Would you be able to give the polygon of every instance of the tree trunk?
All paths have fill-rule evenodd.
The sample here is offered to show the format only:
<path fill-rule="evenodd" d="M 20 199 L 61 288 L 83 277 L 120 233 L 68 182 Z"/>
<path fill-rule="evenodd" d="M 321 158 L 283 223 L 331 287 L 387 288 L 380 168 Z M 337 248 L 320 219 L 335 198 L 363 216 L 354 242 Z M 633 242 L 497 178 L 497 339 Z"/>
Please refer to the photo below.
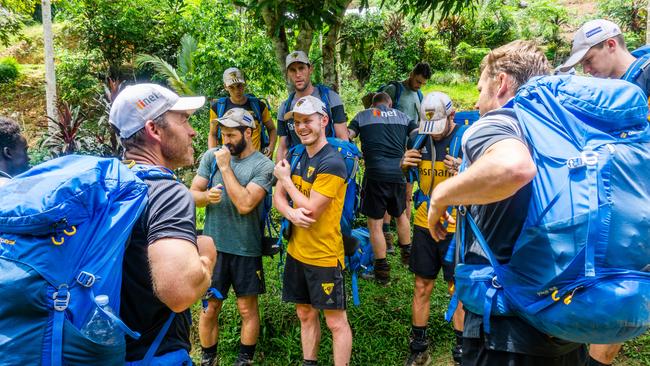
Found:
<path fill-rule="evenodd" d="M 42 14 L 44 37 L 44 50 L 45 68 L 46 90 L 46 112 L 49 117 L 58 120 L 56 105 L 57 98 L 56 91 L 56 83 L 54 59 L 53 40 L 51 9 L 51 4 L 50 0 L 42 0 Z M 57 125 L 52 121 L 48 120 L 48 131 L 53 132 Z"/>
<path fill-rule="evenodd" d="M 351 2 L 351 0 L 344 0 L 342 5 L 339 9 L 335 21 L 329 25 L 329 29 L 325 36 L 325 41 L 322 46 L 323 66 L 323 80 L 325 84 L 331 87 L 338 92 L 340 89 L 340 76 L 338 68 L 338 65 L 340 61 L 340 56 L 337 50 L 339 32 L 342 26 L 345 11 Z"/>
<path fill-rule="evenodd" d="M 284 27 L 278 27 L 279 17 L 283 14 L 280 10 L 267 7 L 262 10 L 262 17 L 266 26 L 266 33 L 272 41 L 277 64 L 285 79 L 287 88 L 288 91 L 291 86 L 287 79 L 285 63 L 286 57 L 289 53 L 286 32 Z"/>
<path fill-rule="evenodd" d="M 314 31 L 310 24 L 304 22 L 301 26 L 296 42 L 296 50 L 300 50 L 304 51 L 308 55 L 309 55 L 313 39 Z M 290 50 L 293 51 L 295 50 Z"/>
<path fill-rule="evenodd" d="M 647 17 L 646 28 L 646 44 L 650 44 L 650 1 L 648 1 L 647 6 L 647 14 L 646 19 Z"/>

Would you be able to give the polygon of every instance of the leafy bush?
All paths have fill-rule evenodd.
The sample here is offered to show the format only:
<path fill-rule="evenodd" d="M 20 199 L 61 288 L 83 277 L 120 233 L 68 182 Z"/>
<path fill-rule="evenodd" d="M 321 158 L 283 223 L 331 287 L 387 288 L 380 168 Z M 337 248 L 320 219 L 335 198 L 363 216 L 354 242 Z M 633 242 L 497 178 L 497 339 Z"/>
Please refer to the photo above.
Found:
<path fill-rule="evenodd" d="M 451 54 L 449 50 L 443 42 L 437 39 L 428 39 L 425 44 L 422 60 L 428 62 L 433 70 L 446 70 L 450 68 L 452 59 Z"/>
<path fill-rule="evenodd" d="M 72 105 L 87 105 L 94 100 L 95 96 L 101 92 L 101 83 L 98 77 L 98 72 L 100 60 L 99 52 L 95 51 L 89 52 L 77 52 L 61 49 L 58 53 L 56 68 L 56 76 L 58 91 L 58 95 L 62 102 L 66 102 Z"/>
<path fill-rule="evenodd" d="M 457 46 L 456 57 L 454 58 L 454 62 L 459 69 L 466 73 L 472 74 L 476 74 L 482 60 L 490 51 L 490 49 L 473 46 L 468 44 L 464 42 L 462 42 Z"/>
<path fill-rule="evenodd" d="M 0 84 L 12 82 L 17 79 L 20 74 L 19 68 L 19 64 L 16 59 L 11 57 L 0 59 Z"/>

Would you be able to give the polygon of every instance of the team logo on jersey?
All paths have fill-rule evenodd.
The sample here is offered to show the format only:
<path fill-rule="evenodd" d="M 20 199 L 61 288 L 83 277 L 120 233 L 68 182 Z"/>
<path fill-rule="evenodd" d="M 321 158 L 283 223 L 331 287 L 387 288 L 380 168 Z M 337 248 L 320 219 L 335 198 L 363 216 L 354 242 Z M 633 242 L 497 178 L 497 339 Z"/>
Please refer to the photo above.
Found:
<path fill-rule="evenodd" d="M 313 174 L 315 170 L 315 168 L 311 166 L 309 166 L 307 170 L 307 178 L 310 178 Z"/>
<path fill-rule="evenodd" d="M 334 283 L 322 283 L 321 285 L 325 294 L 329 296 L 332 292 L 334 285 Z"/>

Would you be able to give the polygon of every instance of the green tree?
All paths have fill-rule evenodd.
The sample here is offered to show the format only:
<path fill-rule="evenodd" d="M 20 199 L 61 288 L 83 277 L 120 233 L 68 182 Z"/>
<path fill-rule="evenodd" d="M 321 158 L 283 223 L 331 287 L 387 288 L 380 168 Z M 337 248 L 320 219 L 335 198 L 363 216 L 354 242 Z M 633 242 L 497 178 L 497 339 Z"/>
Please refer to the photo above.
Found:
<path fill-rule="evenodd" d="M 7 46 L 9 45 L 10 37 L 12 35 L 18 34 L 24 23 L 30 17 L 34 10 L 36 4 L 36 0 L 0 0 L 0 44 Z"/>

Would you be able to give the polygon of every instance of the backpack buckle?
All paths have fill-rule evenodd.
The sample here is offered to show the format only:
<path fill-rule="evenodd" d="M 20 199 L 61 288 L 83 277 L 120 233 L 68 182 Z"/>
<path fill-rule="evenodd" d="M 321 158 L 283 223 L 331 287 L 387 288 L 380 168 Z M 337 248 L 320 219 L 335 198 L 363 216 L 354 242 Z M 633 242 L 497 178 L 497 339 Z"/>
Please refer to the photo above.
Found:
<path fill-rule="evenodd" d="M 67 309 L 69 303 L 70 297 L 70 293 L 66 284 L 62 284 L 52 295 L 53 300 L 53 306 L 56 311 L 63 311 Z"/>
<path fill-rule="evenodd" d="M 83 271 L 81 272 L 80 272 L 76 279 L 77 283 L 87 288 L 93 286 L 96 280 L 96 277 L 92 274 L 88 272 L 84 271 Z"/>
<path fill-rule="evenodd" d="M 466 214 L 466 206 L 464 205 L 461 205 L 457 206 L 457 213 L 463 216 L 467 215 Z"/>
<path fill-rule="evenodd" d="M 586 166 L 593 166 L 597 165 L 598 161 L 598 153 L 594 151 L 590 150 L 582 151 L 579 157 L 567 159 L 566 164 L 569 169 L 573 169 L 580 168 Z"/>
<path fill-rule="evenodd" d="M 497 289 L 503 288 L 502 287 L 498 281 L 497 276 L 494 276 L 491 281 L 492 287 L 493 287 Z"/>

